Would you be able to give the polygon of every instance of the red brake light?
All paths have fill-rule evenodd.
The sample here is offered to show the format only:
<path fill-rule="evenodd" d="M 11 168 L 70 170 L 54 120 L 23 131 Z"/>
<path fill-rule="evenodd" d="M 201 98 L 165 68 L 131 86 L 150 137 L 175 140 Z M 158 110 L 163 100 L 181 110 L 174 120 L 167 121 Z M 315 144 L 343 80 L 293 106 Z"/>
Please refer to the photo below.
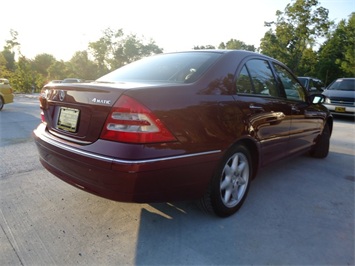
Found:
<path fill-rule="evenodd" d="M 155 115 L 147 108 L 129 96 L 122 95 L 112 108 L 111 112 L 106 120 L 105 125 L 101 134 L 102 139 L 133 143 L 148 143 L 172 141 L 176 140 L 174 136 L 171 133 Z"/>
<path fill-rule="evenodd" d="M 41 122 L 47 122 L 45 120 L 45 116 L 43 111 L 41 110 L 40 114 L 41 120 Z"/>

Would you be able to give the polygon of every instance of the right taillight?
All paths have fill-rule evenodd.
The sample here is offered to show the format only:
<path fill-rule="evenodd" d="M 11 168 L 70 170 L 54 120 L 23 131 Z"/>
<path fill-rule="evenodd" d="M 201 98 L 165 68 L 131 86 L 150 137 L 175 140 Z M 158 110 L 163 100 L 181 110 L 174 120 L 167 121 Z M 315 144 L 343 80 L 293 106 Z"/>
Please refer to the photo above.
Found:
<path fill-rule="evenodd" d="M 129 96 L 123 95 L 119 99 L 115 104 L 106 120 L 105 125 L 101 134 L 101 139 L 132 143 L 146 143 L 167 142 L 176 140 L 172 134 L 163 124 L 148 108 Z"/>

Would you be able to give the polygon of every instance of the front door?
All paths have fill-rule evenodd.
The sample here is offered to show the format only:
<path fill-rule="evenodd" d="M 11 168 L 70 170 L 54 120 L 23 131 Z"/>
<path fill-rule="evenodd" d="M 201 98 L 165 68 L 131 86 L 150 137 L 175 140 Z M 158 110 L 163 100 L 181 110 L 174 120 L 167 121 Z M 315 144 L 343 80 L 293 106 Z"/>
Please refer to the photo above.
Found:
<path fill-rule="evenodd" d="M 291 120 L 290 137 L 288 147 L 288 153 L 297 153 L 309 148 L 314 142 L 316 138 L 320 133 L 324 117 L 321 114 L 323 113 L 318 110 L 317 105 L 314 105 L 307 100 L 307 93 L 304 89 L 288 70 L 277 64 L 273 64 L 282 84 L 286 95 L 286 100 L 285 100 L 291 109 Z"/>

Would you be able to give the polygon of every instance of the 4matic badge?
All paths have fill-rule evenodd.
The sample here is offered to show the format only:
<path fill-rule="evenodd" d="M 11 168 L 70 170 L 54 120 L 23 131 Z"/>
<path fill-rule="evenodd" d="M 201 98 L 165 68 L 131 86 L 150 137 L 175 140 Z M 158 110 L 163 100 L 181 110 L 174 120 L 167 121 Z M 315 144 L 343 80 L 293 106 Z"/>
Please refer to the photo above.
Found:
<path fill-rule="evenodd" d="M 94 98 L 91 100 L 93 103 L 104 104 L 109 105 L 111 104 L 111 100 L 107 100 L 103 99 Z"/>

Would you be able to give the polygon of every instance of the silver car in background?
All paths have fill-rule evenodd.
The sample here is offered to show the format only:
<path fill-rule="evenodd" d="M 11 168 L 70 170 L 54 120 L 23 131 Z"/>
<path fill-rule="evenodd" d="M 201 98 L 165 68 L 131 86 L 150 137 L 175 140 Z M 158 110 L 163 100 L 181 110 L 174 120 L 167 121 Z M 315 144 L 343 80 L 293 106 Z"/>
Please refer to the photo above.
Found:
<path fill-rule="evenodd" d="M 355 78 L 339 78 L 334 81 L 327 87 L 323 93 L 328 98 L 324 104 L 328 109 L 332 113 L 336 115 L 349 116 L 355 116 Z"/>

